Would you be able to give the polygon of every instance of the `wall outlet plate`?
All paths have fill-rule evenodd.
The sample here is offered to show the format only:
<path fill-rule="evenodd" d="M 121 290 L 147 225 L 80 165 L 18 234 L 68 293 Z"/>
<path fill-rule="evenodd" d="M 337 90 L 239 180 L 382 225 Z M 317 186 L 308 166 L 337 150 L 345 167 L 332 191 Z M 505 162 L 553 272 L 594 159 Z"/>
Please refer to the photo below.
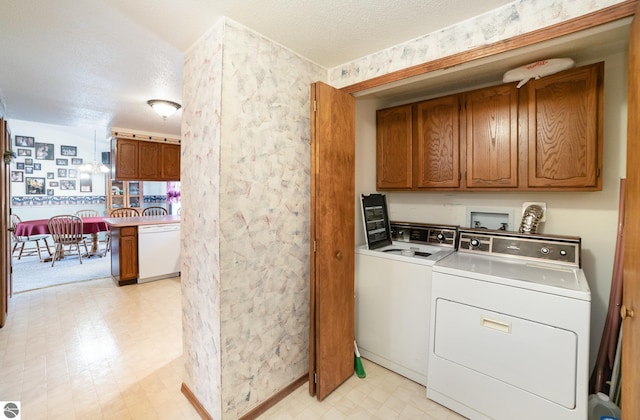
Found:
<path fill-rule="evenodd" d="M 547 206 L 546 202 L 524 202 L 522 206 L 522 215 L 524 215 L 524 213 L 527 207 L 531 205 L 537 205 L 541 207 L 543 211 L 543 214 L 541 220 L 540 218 L 540 222 L 545 222 L 546 220 L 547 210 Z"/>

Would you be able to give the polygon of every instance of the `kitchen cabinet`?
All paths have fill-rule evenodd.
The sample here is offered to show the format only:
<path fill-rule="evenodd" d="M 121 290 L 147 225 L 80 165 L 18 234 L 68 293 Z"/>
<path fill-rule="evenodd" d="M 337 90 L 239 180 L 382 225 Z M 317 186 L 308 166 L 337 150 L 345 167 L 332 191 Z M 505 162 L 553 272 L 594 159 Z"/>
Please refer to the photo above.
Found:
<path fill-rule="evenodd" d="M 114 161 L 114 178 L 123 181 L 135 180 L 144 181 L 180 181 L 180 144 L 164 143 L 153 141 L 147 141 L 116 137 L 112 144 L 112 152 L 115 156 Z"/>
<path fill-rule="evenodd" d="M 141 181 L 125 181 L 115 180 L 107 178 L 107 213 L 116 208 L 131 207 L 142 209 L 144 201 L 142 183 Z"/>
<path fill-rule="evenodd" d="M 114 280 L 118 286 L 137 283 L 138 271 L 138 241 L 137 226 L 132 226 L 118 227 L 110 226 L 111 238 L 111 273 Z"/>
<path fill-rule="evenodd" d="M 515 83 L 498 85 L 458 94 L 377 111 L 377 166 L 377 190 L 399 190 L 540 191 L 597 191 L 602 189 L 602 136 L 604 63 L 596 63 L 530 81 L 522 89 L 517 89 Z"/>
<path fill-rule="evenodd" d="M 527 189 L 561 189 L 602 190 L 602 178 L 600 174 L 602 170 L 603 128 L 603 92 L 604 62 L 590 65 L 568 70 L 536 80 L 529 81 L 525 87 L 526 95 L 522 97 L 523 113 L 526 109 L 528 126 L 526 132 L 528 157 L 526 163 L 528 179 Z"/>

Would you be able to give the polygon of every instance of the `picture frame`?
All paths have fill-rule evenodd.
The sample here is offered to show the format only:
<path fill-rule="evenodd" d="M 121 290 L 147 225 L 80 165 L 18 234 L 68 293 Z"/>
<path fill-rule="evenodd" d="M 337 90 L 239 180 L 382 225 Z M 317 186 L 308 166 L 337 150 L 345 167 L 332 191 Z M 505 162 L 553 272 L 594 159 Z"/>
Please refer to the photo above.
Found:
<path fill-rule="evenodd" d="M 24 163 L 26 164 L 24 165 L 33 165 L 34 162 L 32 158 L 26 158 Z"/>
<path fill-rule="evenodd" d="M 74 165 L 82 165 L 83 163 L 83 159 L 81 158 L 72 158 L 71 160 L 71 164 Z"/>
<path fill-rule="evenodd" d="M 78 176 L 77 169 L 68 169 L 67 173 L 69 178 L 77 178 Z"/>
<path fill-rule="evenodd" d="M 39 160 L 54 160 L 54 144 L 48 143 L 40 143 L 36 142 L 35 145 L 36 152 L 35 153 L 35 158 Z"/>
<path fill-rule="evenodd" d="M 76 180 L 68 180 L 64 179 L 66 180 L 60 180 L 60 189 L 63 190 L 76 190 Z"/>
<path fill-rule="evenodd" d="M 33 167 L 31 166 L 25 166 L 24 171 L 27 174 L 33 174 Z"/>
<path fill-rule="evenodd" d="M 60 148 L 60 154 L 63 156 L 77 156 L 77 147 L 75 146 L 61 145 Z"/>
<path fill-rule="evenodd" d="M 53 172 L 47 172 L 47 179 L 55 179 L 55 173 Z"/>
<path fill-rule="evenodd" d="M 34 137 L 22 136 L 16 135 L 14 140 L 16 148 L 17 147 L 29 147 L 33 148 L 35 143 L 35 139 Z"/>
<path fill-rule="evenodd" d="M 46 190 L 47 192 L 47 196 L 54 196 L 54 190 L 52 189 L 48 189 Z"/>
<path fill-rule="evenodd" d="M 80 181 L 80 192 L 92 192 L 92 179 L 91 177 L 87 177 L 85 178 L 81 178 Z"/>
<path fill-rule="evenodd" d="M 18 148 L 17 151 L 17 156 L 32 156 L 32 150 L 30 149 Z"/>
<path fill-rule="evenodd" d="M 33 170 L 39 170 L 37 171 L 41 170 L 41 164 L 39 163 L 34 163 L 33 168 Z"/>
<path fill-rule="evenodd" d="M 56 159 L 55 159 L 57 167 L 58 166 L 68 166 L 68 164 L 69 160 L 66 158 L 58 158 Z"/>
<path fill-rule="evenodd" d="M 24 182 L 24 176 L 22 171 L 11 171 L 10 175 L 11 181 L 12 182 Z"/>
<path fill-rule="evenodd" d="M 41 177 L 25 177 L 25 193 L 28 195 L 43 195 L 46 193 L 46 189 L 45 178 Z"/>
<path fill-rule="evenodd" d="M 16 165 L 16 169 L 23 170 L 24 170 L 25 165 L 24 162 L 17 162 Z"/>
<path fill-rule="evenodd" d="M 51 181 L 47 184 L 49 184 L 49 187 L 59 187 L 59 182 L 57 181 Z"/>
<path fill-rule="evenodd" d="M 58 168 L 57 170 L 57 174 L 59 178 L 67 177 L 67 169 L 62 168 Z"/>

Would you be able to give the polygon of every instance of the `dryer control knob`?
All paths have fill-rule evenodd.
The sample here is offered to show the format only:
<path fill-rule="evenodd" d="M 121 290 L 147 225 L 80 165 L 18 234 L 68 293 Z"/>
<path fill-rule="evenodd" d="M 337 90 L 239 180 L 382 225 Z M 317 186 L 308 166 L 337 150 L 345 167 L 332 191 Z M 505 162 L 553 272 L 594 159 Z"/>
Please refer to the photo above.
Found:
<path fill-rule="evenodd" d="M 567 251 L 565 250 L 560 250 L 559 254 L 562 256 L 566 256 L 567 255 Z"/>
<path fill-rule="evenodd" d="M 550 253 L 550 249 L 547 247 L 542 247 L 540 250 L 541 253 L 545 255 L 549 254 Z"/>
<path fill-rule="evenodd" d="M 441 242 L 445 241 L 446 237 L 444 233 L 441 232 L 436 235 L 437 240 Z"/>
<path fill-rule="evenodd" d="M 470 241 L 470 244 L 471 248 L 478 248 L 480 245 L 480 240 L 476 238 L 472 238 Z"/>

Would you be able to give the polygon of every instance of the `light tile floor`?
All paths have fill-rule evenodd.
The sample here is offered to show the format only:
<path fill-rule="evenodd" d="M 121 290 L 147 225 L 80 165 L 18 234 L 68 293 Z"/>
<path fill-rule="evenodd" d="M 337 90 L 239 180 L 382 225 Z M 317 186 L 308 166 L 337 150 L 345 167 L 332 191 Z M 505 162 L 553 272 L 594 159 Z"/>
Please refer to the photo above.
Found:
<path fill-rule="evenodd" d="M 198 415 L 180 391 L 183 374 L 180 284 L 176 278 L 133 286 L 116 287 L 110 279 L 64 285 L 14 295 L 7 325 L 0 330 L 0 401 L 21 401 L 23 419 L 199 419 Z M 263 419 L 462 419 L 457 415 L 426 399 L 424 387 L 363 359 L 367 375 L 365 380 L 355 375 L 322 402 L 310 397 L 306 383 L 263 415 Z"/>

